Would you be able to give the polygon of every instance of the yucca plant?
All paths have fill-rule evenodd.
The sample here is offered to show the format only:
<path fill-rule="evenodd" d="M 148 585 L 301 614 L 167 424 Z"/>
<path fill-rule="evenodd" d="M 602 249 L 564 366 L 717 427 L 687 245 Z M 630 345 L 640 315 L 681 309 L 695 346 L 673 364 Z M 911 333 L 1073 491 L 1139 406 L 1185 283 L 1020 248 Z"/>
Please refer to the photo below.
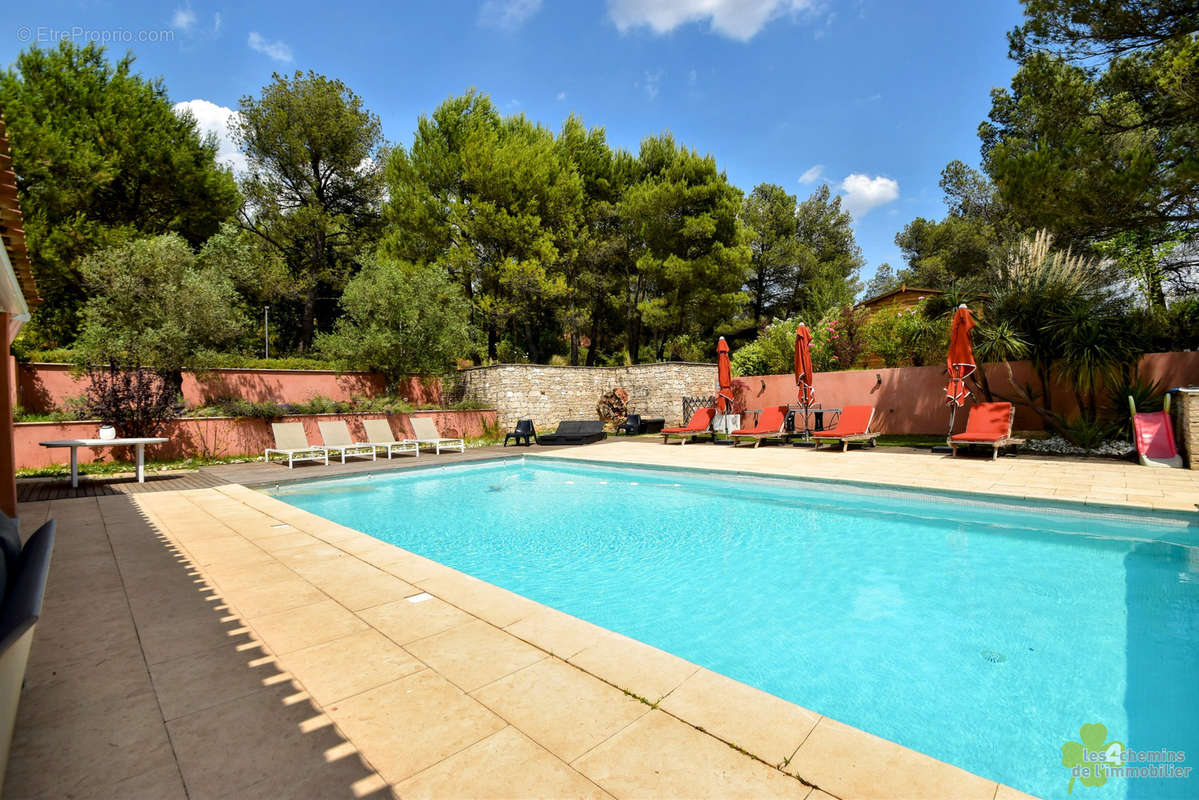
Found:
<path fill-rule="evenodd" d="M 1072 439 L 1089 439 L 1105 426 L 1100 421 L 1099 387 L 1114 380 L 1140 356 L 1136 337 L 1131 336 L 1127 323 L 1128 301 L 1112 288 L 1116 284 L 1106 265 L 1070 251 L 1054 251 L 1052 235 L 1042 230 L 1033 237 L 1022 239 L 1012 251 L 997 263 L 987 286 L 990 296 L 987 319 L 976 339 L 980 356 L 988 360 L 1006 360 L 1022 356 L 1031 360 L 1040 388 L 1017 386 L 1014 379 L 1009 380 L 1018 400 L 1033 408 L 1051 428 Z M 1062 410 L 1054 410 L 1050 388 L 1054 375 L 1069 383 L 1082 413 L 1083 423 L 1067 425 Z"/>
<path fill-rule="evenodd" d="M 1130 397 L 1139 412 L 1161 411 L 1163 407 L 1166 388 L 1162 382 L 1148 380 L 1134 376 L 1124 378 L 1114 383 L 1109 399 L 1111 415 L 1116 432 L 1129 437 L 1133 436 L 1131 410 L 1129 404 Z"/>

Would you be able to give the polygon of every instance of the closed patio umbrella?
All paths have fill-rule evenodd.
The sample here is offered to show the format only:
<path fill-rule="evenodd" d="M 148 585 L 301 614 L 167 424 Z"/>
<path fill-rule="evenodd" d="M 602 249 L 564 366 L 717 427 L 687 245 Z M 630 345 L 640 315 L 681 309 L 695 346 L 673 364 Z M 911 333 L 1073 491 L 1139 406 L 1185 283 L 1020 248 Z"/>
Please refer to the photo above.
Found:
<path fill-rule="evenodd" d="M 952 437 L 956 410 L 965 403 L 970 394 L 965 384 L 965 379 L 975 371 L 976 367 L 971 340 L 971 330 L 976 325 L 966 304 L 962 304 L 957 309 L 951 323 L 949 348 L 947 358 L 949 381 L 946 391 L 946 402 L 951 410 L 948 435 Z"/>
<path fill-rule="evenodd" d="M 814 374 L 811 355 L 811 333 L 805 324 L 801 322 L 797 327 L 796 334 L 794 357 L 794 370 L 798 399 L 803 408 L 804 417 L 803 422 L 804 428 L 807 429 L 807 415 L 814 398 L 813 378 Z"/>
<path fill-rule="evenodd" d="M 733 406 L 731 367 L 729 356 L 729 346 L 722 335 L 718 340 L 717 351 L 718 381 L 716 401 L 716 409 L 718 414 L 728 414 L 732 412 Z"/>

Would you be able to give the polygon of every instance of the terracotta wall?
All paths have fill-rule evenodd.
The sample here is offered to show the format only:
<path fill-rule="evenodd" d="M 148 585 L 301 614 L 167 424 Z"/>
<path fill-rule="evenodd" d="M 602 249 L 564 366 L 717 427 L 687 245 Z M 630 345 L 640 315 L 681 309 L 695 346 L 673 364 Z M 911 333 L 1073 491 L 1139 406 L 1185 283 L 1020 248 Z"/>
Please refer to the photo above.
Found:
<path fill-rule="evenodd" d="M 166 444 L 147 447 L 147 459 L 174 459 L 198 456 L 215 456 L 261 455 L 264 449 L 273 445 L 270 423 L 262 419 L 217 417 L 174 421 L 165 435 L 172 440 Z M 99 422 L 87 421 L 60 423 L 18 423 L 13 427 L 17 469 L 69 463 L 69 448 L 44 448 L 38 443 L 45 441 L 97 437 Z M 322 441 L 317 423 L 323 419 L 342 419 L 346 421 L 355 440 L 366 441 L 361 420 L 387 418 L 398 439 L 413 435 L 408 414 L 335 414 L 288 417 L 279 421 L 303 423 L 310 442 L 316 444 Z M 437 411 L 415 412 L 412 416 L 430 417 L 444 437 L 470 437 L 483 435 L 485 426 L 495 426 L 497 413 L 493 410 L 472 411 Z M 80 464 L 94 460 L 132 460 L 132 455 L 117 448 L 79 449 Z"/>
<path fill-rule="evenodd" d="M 947 379 L 945 366 L 887 368 L 817 373 L 813 383 L 817 402 L 826 407 L 838 407 L 848 404 L 869 404 L 876 406 L 876 416 L 882 432 L 896 434 L 941 434 L 947 431 L 949 414 L 943 400 Z M 793 375 L 745 376 L 734 380 L 738 405 L 746 410 L 771 405 L 794 404 L 797 398 Z M 1165 388 L 1199 384 L 1199 352 L 1146 354 L 1140 363 L 1139 374 L 1144 380 L 1160 380 Z M 985 367 L 993 391 L 1003 395 L 1010 384 L 1006 364 L 990 364 Z M 1015 430 L 1039 430 L 1043 428 L 1039 417 L 1029 409 L 1017 407 Z M 1077 407 L 1072 394 L 1061 384 L 1053 390 L 1054 408 L 1075 411 Z M 1012 375 L 1019 384 L 1035 380 L 1029 362 L 1012 362 Z M 965 414 L 958 414 L 955 432 L 965 427 Z"/>
<path fill-rule="evenodd" d="M 339 373 L 330 371 L 217 369 L 198 375 L 184 373 L 183 394 L 190 408 L 210 400 L 237 397 L 253 402 L 275 401 L 281 403 L 306 401 L 317 395 L 340 401 L 349 400 L 356 396 L 372 397 L 382 395 L 386 387 L 382 376 L 369 373 Z M 22 364 L 18 366 L 17 401 L 26 411 L 43 414 L 61 406 L 67 398 L 81 396 L 87 389 L 87 378 L 77 379 L 70 374 L 71 366 L 59 364 Z M 439 379 L 413 377 L 400 387 L 398 394 L 415 404 L 440 403 L 441 388 Z"/>

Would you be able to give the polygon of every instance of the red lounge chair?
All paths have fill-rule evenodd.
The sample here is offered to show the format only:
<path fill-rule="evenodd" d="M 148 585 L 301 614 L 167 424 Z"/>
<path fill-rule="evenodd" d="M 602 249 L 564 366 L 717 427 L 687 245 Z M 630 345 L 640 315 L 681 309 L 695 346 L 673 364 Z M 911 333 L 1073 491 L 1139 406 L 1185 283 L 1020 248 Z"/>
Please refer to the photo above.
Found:
<path fill-rule="evenodd" d="M 715 412 L 715 408 L 702 408 L 695 411 L 687 425 L 682 427 L 664 428 L 660 431 L 663 436 L 664 444 L 672 437 L 680 438 L 680 445 L 685 444 L 688 439 L 694 436 L 706 434 L 711 432 L 711 427 Z"/>
<path fill-rule="evenodd" d="M 850 442 L 870 442 L 871 446 L 876 445 L 876 440 L 880 434 L 876 432 L 869 432 L 875 410 L 874 406 L 858 405 L 850 405 L 842 408 L 837 424 L 834 428 L 822 431 L 813 432 L 811 436 L 818 450 L 821 442 L 838 441 L 842 443 L 843 452 L 847 451 Z"/>
<path fill-rule="evenodd" d="M 757 422 L 754 428 L 745 428 L 733 431 L 731 435 L 735 446 L 740 438 L 753 439 L 755 449 L 759 445 L 762 439 L 782 436 L 787 414 L 787 406 L 772 406 L 763 409 L 759 412 Z"/>
<path fill-rule="evenodd" d="M 977 404 L 970 408 L 966 429 L 961 433 L 952 435 L 948 442 L 955 457 L 958 445 L 975 444 L 991 445 L 993 449 L 993 460 L 997 458 L 1000 447 L 1022 443 L 1023 439 L 1016 439 L 1011 436 L 1014 417 L 1014 408 L 1010 402 L 988 402 Z"/>

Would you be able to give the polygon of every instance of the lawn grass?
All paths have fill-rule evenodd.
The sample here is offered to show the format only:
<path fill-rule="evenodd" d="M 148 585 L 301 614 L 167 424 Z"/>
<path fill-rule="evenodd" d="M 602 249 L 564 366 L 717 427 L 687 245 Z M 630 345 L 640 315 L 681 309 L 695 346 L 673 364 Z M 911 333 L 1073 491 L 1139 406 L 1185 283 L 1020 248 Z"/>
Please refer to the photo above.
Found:
<path fill-rule="evenodd" d="M 945 446 L 947 438 L 943 435 L 917 434 L 892 435 L 880 435 L 877 441 L 879 446 L 929 448 L 936 446 Z"/>
<path fill-rule="evenodd" d="M 199 457 L 171 460 L 147 460 L 144 465 L 147 472 L 160 471 L 196 470 L 203 466 L 260 461 L 261 457 L 247 455 L 238 457 L 208 458 Z M 133 461 L 107 460 L 78 464 L 79 475 L 96 475 L 101 476 L 136 472 L 136 465 Z M 41 467 L 19 469 L 16 473 L 16 478 L 70 477 L 70 464 L 53 464 Z"/>

